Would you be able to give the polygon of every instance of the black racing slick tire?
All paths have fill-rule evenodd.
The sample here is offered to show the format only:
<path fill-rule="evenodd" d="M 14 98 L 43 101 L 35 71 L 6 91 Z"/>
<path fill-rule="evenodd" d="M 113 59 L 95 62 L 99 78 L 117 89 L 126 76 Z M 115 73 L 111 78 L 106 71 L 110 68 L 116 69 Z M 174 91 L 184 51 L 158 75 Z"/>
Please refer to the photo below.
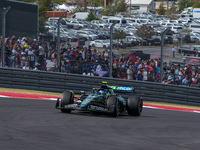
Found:
<path fill-rule="evenodd" d="M 64 91 L 62 94 L 60 104 L 61 102 L 60 106 L 63 107 L 66 105 L 74 103 L 73 102 L 73 98 L 74 96 L 72 92 L 70 91 Z M 61 109 L 61 112 L 67 113 L 71 113 L 71 110 L 67 109 Z"/>
<path fill-rule="evenodd" d="M 143 102 L 141 98 L 137 96 L 133 95 L 129 96 L 129 97 L 127 101 L 127 110 L 129 115 L 132 116 L 140 116 L 142 112 L 143 106 Z"/>
<path fill-rule="evenodd" d="M 119 104 L 118 100 L 116 96 L 110 96 L 109 98 L 108 96 L 107 103 L 107 108 L 110 113 L 109 112 L 109 116 L 113 117 L 117 117 L 119 113 Z"/>

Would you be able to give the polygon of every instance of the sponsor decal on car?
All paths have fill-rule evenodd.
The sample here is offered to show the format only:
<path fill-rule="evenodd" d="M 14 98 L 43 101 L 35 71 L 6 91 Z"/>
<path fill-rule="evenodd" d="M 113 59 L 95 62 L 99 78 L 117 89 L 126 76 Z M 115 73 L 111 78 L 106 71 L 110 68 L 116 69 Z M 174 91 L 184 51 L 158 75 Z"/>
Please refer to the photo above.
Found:
<path fill-rule="evenodd" d="M 78 104 L 70 104 L 63 106 L 66 108 L 73 109 L 78 107 Z"/>
<path fill-rule="evenodd" d="M 113 90 L 117 90 L 126 91 L 131 91 L 132 89 L 132 87 L 120 87 L 114 86 L 110 86 Z"/>
<path fill-rule="evenodd" d="M 101 111 L 106 111 L 104 112 L 108 111 L 108 109 L 103 107 L 96 106 L 92 105 L 91 106 L 90 104 L 89 109 Z"/>

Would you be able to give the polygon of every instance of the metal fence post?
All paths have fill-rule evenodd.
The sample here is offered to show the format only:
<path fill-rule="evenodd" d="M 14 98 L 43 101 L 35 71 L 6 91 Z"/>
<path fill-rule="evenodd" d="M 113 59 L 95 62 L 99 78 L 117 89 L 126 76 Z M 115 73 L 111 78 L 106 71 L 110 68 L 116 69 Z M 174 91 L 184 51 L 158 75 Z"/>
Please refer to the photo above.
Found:
<path fill-rule="evenodd" d="M 162 32 L 161 37 L 161 59 L 160 72 L 160 80 L 162 84 L 163 72 L 163 53 L 164 39 L 164 35 L 165 35 L 167 31 L 169 31 L 170 28 L 168 28 Z"/>
<path fill-rule="evenodd" d="M 110 60 L 109 73 L 109 77 L 112 78 L 112 47 L 113 43 L 112 45 L 113 41 L 112 42 L 113 38 L 113 29 L 116 24 L 117 23 L 113 23 L 110 28 Z"/>
<path fill-rule="evenodd" d="M 2 53 L 1 51 L 2 60 L 1 62 L 2 64 L 1 63 L 2 67 L 5 67 L 5 41 L 6 27 L 6 15 L 8 11 L 9 11 L 11 7 L 9 5 L 7 8 L 3 8 L 2 19 Z"/>
<path fill-rule="evenodd" d="M 61 18 L 62 20 L 65 15 L 65 12 L 58 20 L 58 26 L 57 39 L 57 63 L 58 71 L 59 73 L 61 69 L 60 68 L 60 26 Z"/>
<path fill-rule="evenodd" d="M 55 5 L 53 0 L 53 43 L 55 40 Z"/>

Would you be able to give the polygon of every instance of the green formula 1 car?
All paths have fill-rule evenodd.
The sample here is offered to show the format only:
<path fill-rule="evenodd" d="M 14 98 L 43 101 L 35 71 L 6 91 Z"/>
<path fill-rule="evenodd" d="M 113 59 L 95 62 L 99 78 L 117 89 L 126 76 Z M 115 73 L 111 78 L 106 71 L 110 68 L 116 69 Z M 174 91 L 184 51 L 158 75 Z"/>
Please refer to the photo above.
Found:
<path fill-rule="evenodd" d="M 143 108 L 143 103 L 142 99 L 138 96 L 136 96 L 134 92 L 134 88 L 130 87 L 126 87 L 108 86 L 106 82 L 102 82 L 102 84 L 100 88 L 94 88 L 88 93 L 82 92 L 83 94 L 79 97 L 78 98 L 74 97 L 74 93 L 71 91 L 64 91 L 61 97 L 61 99 L 58 99 L 56 103 L 56 109 L 60 109 L 61 111 L 62 112 L 69 113 L 73 110 L 86 111 L 97 112 L 101 112 L 106 113 L 110 116 L 116 117 L 121 114 L 127 114 L 133 116 L 140 116 Z M 130 94 L 128 98 L 129 99 L 126 99 L 115 93 L 114 91 L 117 91 L 117 93 L 122 92 L 128 93 Z"/>

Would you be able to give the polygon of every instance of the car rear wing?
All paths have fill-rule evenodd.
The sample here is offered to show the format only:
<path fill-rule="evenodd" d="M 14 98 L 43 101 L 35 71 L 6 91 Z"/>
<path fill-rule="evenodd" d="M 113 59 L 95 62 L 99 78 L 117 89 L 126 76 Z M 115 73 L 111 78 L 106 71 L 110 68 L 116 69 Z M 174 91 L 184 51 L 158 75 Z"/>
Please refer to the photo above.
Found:
<path fill-rule="evenodd" d="M 109 86 L 115 91 L 113 92 L 124 93 L 134 93 L 134 89 L 135 90 L 133 87 L 129 87 L 117 86 Z"/>

